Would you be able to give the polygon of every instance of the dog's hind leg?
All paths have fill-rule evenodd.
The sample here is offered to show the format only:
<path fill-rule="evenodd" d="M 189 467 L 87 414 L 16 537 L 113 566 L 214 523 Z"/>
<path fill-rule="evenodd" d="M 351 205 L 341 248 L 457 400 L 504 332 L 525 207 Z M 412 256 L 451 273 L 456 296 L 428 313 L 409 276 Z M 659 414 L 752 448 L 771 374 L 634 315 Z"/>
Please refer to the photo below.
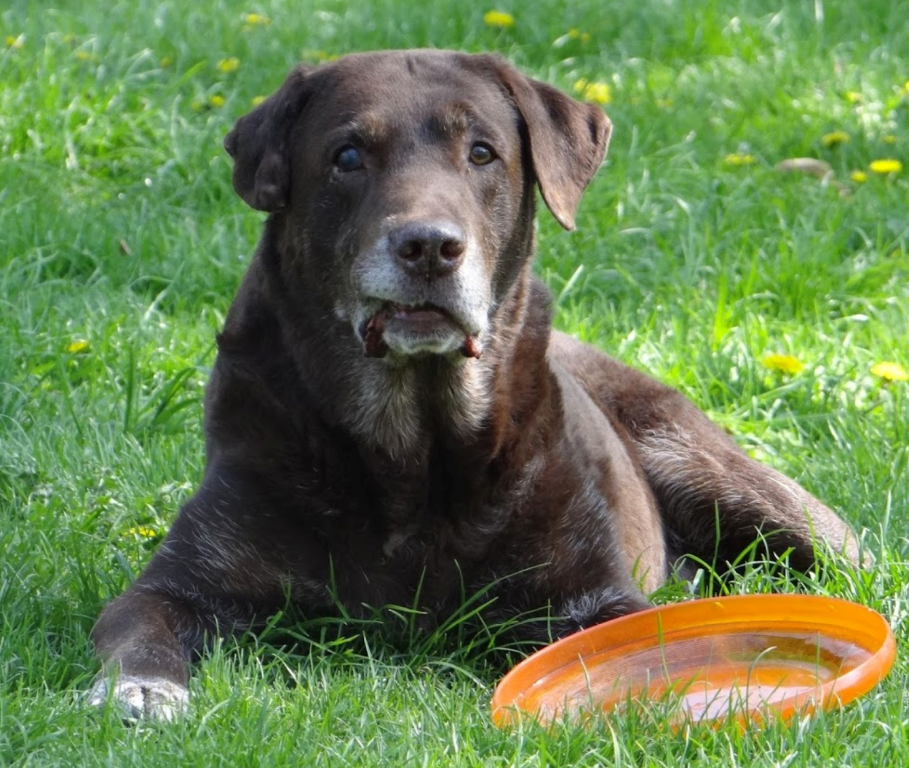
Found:
<path fill-rule="evenodd" d="M 858 563 L 859 551 L 854 534 L 836 514 L 788 477 L 753 460 L 685 396 L 640 372 L 559 333 L 554 333 L 549 350 L 572 372 L 633 447 L 658 504 L 671 549 L 678 554 L 692 554 L 706 560 L 732 561 L 762 537 L 773 554 L 789 554 L 791 564 L 803 570 L 814 566 L 817 547 L 829 547 Z"/>
<path fill-rule="evenodd" d="M 774 555 L 788 554 L 790 563 L 799 570 L 808 570 L 815 564 L 817 549 L 830 548 L 856 562 L 860 559 L 855 535 L 838 516 L 794 481 L 779 472 L 752 459 L 691 403 L 673 391 L 670 417 L 632 434 L 646 475 L 657 499 L 661 514 L 670 533 L 678 538 L 676 547 L 706 559 L 717 557 L 721 562 L 734 560 L 760 538 Z"/>

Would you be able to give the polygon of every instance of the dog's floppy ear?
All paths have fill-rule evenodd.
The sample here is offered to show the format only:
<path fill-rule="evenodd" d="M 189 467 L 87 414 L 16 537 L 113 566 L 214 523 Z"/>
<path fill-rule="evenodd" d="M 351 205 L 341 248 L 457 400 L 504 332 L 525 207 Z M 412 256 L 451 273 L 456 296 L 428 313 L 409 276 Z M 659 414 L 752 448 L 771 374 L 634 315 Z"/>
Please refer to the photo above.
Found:
<path fill-rule="evenodd" d="M 486 57 L 496 68 L 498 75 L 524 119 L 534 173 L 543 198 L 553 215 L 565 229 L 573 229 L 575 215 L 581 196 L 605 157 L 611 135 L 612 125 L 606 115 L 596 105 L 579 102 L 550 85 L 525 76 L 497 57 Z"/>
<path fill-rule="evenodd" d="M 306 80 L 313 67 L 299 66 L 292 71 L 278 91 L 268 98 L 248 114 L 240 118 L 225 138 L 224 148 L 234 160 L 233 185 L 236 192 L 252 208 L 268 212 L 276 211 L 286 206 L 290 184 L 290 159 L 289 154 L 290 134 L 306 100 Z"/>

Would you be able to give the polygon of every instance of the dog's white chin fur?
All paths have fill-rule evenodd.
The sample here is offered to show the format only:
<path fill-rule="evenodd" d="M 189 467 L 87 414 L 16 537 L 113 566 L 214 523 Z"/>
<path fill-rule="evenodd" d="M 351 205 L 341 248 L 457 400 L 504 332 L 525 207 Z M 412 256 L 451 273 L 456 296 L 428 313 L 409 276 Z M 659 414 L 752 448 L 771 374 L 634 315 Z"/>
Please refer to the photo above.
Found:
<path fill-rule="evenodd" d="M 160 721 L 171 721 L 187 710 L 189 699 L 189 691 L 182 685 L 160 678 L 147 678 L 135 676 L 123 676 L 113 679 L 102 679 L 96 682 L 88 695 L 88 703 L 93 706 L 104 707 L 109 700 L 117 708 L 125 719 L 147 718 Z"/>

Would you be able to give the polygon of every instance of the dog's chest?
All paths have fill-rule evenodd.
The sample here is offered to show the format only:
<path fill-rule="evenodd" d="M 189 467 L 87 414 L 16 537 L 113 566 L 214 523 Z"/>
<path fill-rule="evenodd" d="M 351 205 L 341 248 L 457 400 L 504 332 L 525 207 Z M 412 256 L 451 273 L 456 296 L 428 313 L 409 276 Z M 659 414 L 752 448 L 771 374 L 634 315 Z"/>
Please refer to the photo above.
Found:
<path fill-rule="evenodd" d="M 447 484 L 405 483 L 399 482 L 348 496 L 348 507 L 333 514 L 324 529 L 334 590 L 346 609 L 356 612 L 361 605 L 376 607 L 391 604 L 419 606 L 428 610 L 439 610 L 462 598 L 464 593 L 488 581 L 490 564 L 502 561 L 501 541 L 510 518 L 509 511 L 491 505 L 484 499 Z"/>
<path fill-rule="evenodd" d="M 462 588 L 469 589 L 477 580 L 478 571 L 482 569 L 482 557 L 460 558 L 454 534 L 447 525 L 414 525 L 385 531 L 369 528 L 361 529 L 355 536 L 332 537 L 330 556 L 332 571 L 330 575 L 336 597 L 348 612 L 355 615 L 388 605 L 401 605 L 435 613 L 450 607 L 462 593 Z"/>

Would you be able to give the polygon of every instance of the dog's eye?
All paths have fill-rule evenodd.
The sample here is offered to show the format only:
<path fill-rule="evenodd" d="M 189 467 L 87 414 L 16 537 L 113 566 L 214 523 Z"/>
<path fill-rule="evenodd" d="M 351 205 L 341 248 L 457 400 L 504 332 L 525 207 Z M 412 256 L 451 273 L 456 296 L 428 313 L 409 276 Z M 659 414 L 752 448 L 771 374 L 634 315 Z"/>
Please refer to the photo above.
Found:
<path fill-rule="evenodd" d="M 348 172 L 360 169 L 363 165 L 361 154 L 355 147 L 348 145 L 343 147 L 336 153 L 333 161 L 336 168 L 343 172 Z"/>
<path fill-rule="evenodd" d="M 490 164 L 496 157 L 495 153 L 490 146 L 484 143 L 478 142 L 471 147 L 469 155 L 470 163 L 480 166 Z"/>

